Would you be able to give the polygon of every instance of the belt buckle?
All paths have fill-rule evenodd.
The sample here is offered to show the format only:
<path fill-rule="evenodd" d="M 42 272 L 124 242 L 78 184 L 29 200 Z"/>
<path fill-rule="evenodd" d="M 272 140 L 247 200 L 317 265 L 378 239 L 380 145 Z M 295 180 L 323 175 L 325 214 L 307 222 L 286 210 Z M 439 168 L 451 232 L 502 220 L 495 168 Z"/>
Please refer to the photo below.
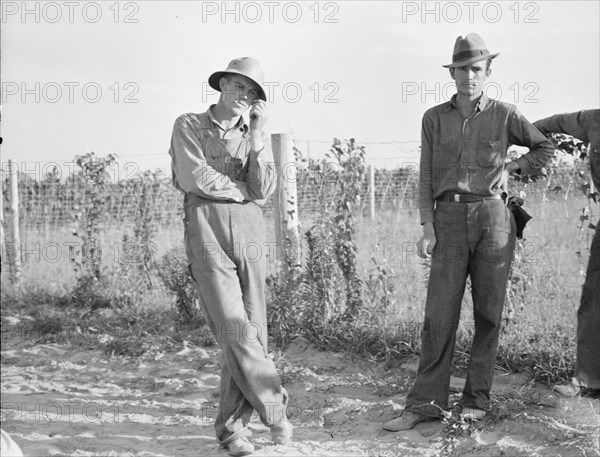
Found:
<path fill-rule="evenodd" d="M 454 202 L 460 202 L 460 194 L 454 194 Z"/>

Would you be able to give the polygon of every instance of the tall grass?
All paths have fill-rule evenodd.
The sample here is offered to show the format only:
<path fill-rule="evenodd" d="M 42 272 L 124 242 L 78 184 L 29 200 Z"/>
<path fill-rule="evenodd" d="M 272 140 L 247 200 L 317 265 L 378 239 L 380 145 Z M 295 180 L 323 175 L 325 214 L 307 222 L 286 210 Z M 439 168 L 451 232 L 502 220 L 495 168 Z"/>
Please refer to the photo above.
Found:
<path fill-rule="evenodd" d="M 588 204 L 585 199 L 570 198 L 568 205 L 558 198 L 552 201 L 530 201 L 525 207 L 534 217 L 527 227 L 517 252 L 516 264 L 521 274 L 516 302 L 510 304 L 499 346 L 498 365 L 508 370 L 530 372 L 534 380 L 552 382 L 567 378 L 572 374 L 575 351 L 576 312 L 579 302 L 590 239 L 586 230 L 579 231 L 579 209 Z M 357 224 L 356 242 L 358 250 L 357 271 L 363 282 L 364 305 L 350 326 L 336 327 L 333 322 L 327 337 L 319 342 L 332 349 L 348 350 L 368 356 L 393 361 L 418 353 L 426 292 L 427 267 L 414 252 L 414 244 L 422 234 L 416 210 L 400 209 L 394 212 L 381 214 L 374 222 L 362 217 Z M 68 244 L 77 240 L 67 231 L 52 233 L 30 231 L 22 235 L 28 250 L 24 256 L 21 293 L 19 300 L 15 290 L 8 286 L 8 272 L 5 264 L 2 273 L 3 315 L 18 307 L 25 313 L 42 304 L 46 310 L 69 303 L 69 294 L 76 281 L 69 255 Z M 174 322 L 171 326 L 186 325 L 177 315 L 174 294 L 165 288 L 157 278 L 156 286 L 135 304 L 122 302 L 115 312 L 120 320 L 125 315 L 135 316 L 143 326 L 160 313 L 164 322 Z M 126 261 L 135 261 L 131 254 L 123 253 L 122 244 L 124 227 L 106 231 L 102 241 L 103 268 L 105 273 L 107 298 L 126 292 L 129 286 L 119 273 L 130 267 Z M 472 305 L 467 291 L 464 300 L 455 360 L 457 369 L 464 368 L 473 329 Z M 160 230 L 155 235 L 156 257 L 160 258 L 169 250 L 182 245 L 182 232 L 174 230 Z M 289 328 L 290 336 L 311 334 L 307 328 Z M 49 246 L 61 247 L 60 257 L 55 261 L 56 253 Z M 300 227 L 307 230 L 313 221 L 303 220 Z M 277 297 L 271 294 L 269 305 L 271 312 Z M 276 272 L 276 264 L 269 262 L 270 273 Z"/>
<path fill-rule="evenodd" d="M 498 364 L 509 371 L 529 371 L 535 381 L 556 382 L 571 376 L 575 359 L 576 319 L 592 233 L 586 228 L 580 231 L 579 210 L 588 204 L 585 198 L 569 200 L 568 206 L 559 198 L 552 201 L 531 201 L 525 206 L 533 217 L 525 230 L 524 238 L 518 243 L 513 264 L 513 299 L 505 305 L 504 326 L 499 345 Z M 374 310 L 369 316 L 372 320 L 359 323 L 365 328 L 370 328 L 373 335 L 380 335 L 379 355 L 392 356 L 402 347 L 418 350 L 420 325 L 423 318 L 426 290 L 424 274 L 427 268 L 414 252 L 414 244 L 421 237 L 421 228 L 416 222 L 416 214 L 411 211 L 401 211 L 396 214 L 381 217 L 375 222 L 363 221 L 358 232 L 359 260 L 365 275 L 376 271 L 378 265 L 386 265 L 388 280 L 393 289 L 392 306 L 388 306 L 384 312 L 377 312 L 377 302 L 372 303 Z M 463 369 L 467 359 L 473 328 L 472 303 L 467 289 L 463 302 L 457 345 L 456 366 Z"/>

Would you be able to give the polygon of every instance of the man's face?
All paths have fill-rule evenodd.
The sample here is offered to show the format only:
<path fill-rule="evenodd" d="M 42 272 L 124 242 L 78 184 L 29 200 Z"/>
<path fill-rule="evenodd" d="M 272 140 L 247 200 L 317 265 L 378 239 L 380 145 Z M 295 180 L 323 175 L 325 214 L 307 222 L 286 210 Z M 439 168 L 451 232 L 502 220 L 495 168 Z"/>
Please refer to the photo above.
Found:
<path fill-rule="evenodd" d="M 486 69 L 487 65 L 487 60 L 483 60 L 466 66 L 458 67 L 450 69 L 451 76 L 455 81 L 458 93 L 463 96 L 467 97 L 472 100 L 477 99 L 482 93 L 484 84 L 491 72 L 491 69 Z"/>
<path fill-rule="evenodd" d="M 236 75 L 230 74 L 220 80 L 221 95 L 223 103 L 237 115 L 244 113 L 259 98 L 259 89 L 250 79 L 242 75 Z"/>

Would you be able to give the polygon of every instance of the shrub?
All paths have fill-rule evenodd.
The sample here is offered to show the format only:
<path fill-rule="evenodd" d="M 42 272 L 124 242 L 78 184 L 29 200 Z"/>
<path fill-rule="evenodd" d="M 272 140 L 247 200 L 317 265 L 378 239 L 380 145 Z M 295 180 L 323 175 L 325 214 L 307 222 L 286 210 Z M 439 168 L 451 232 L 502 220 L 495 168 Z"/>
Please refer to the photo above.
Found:
<path fill-rule="evenodd" d="M 167 251 L 163 256 L 158 267 L 158 274 L 161 279 L 168 290 L 172 291 L 176 297 L 176 307 L 179 314 L 184 320 L 202 319 L 196 289 L 189 272 L 187 258 L 184 247 L 176 247 Z"/>

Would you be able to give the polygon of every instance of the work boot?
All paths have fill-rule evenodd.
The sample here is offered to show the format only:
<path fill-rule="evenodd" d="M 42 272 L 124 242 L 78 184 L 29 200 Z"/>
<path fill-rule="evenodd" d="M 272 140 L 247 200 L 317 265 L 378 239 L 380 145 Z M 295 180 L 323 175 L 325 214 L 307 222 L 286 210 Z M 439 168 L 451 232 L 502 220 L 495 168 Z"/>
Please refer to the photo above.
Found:
<path fill-rule="evenodd" d="M 383 425 L 383 429 L 387 431 L 397 432 L 398 431 L 403 431 L 411 429 L 416 425 L 421 422 L 430 421 L 438 419 L 433 417 L 428 417 L 424 415 L 410 411 L 404 410 L 401 416 L 395 419 L 391 420 L 387 422 Z"/>
<path fill-rule="evenodd" d="M 225 443 L 221 446 L 228 450 L 228 454 L 233 457 L 240 457 L 249 455 L 254 453 L 254 445 L 249 441 L 247 437 L 242 436 Z"/>
<path fill-rule="evenodd" d="M 290 442 L 293 435 L 293 427 L 290 421 L 286 419 L 279 424 L 275 425 L 270 428 L 272 441 L 276 444 L 286 444 Z"/>
<path fill-rule="evenodd" d="M 474 422 L 481 420 L 486 417 L 487 413 L 486 411 L 478 408 L 470 407 L 463 407 L 462 411 L 460 415 L 464 420 Z"/>

